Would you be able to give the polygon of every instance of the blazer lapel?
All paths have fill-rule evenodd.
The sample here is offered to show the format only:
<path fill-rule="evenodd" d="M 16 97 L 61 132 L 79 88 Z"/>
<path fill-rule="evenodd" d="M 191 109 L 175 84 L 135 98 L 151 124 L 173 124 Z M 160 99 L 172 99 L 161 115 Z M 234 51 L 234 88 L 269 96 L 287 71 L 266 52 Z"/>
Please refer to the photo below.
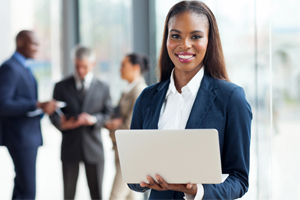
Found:
<path fill-rule="evenodd" d="M 76 86 L 76 82 L 74 76 L 73 76 L 69 83 L 70 83 L 69 88 L 70 86 L 70 91 L 68 92 L 72 93 L 73 96 L 73 93 L 75 97 L 76 95 L 76 97 L 79 102 L 81 102 L 81 98 L 77 90 Z"/>
<path fill-rule="evenodd" d="M 33 88 L 35 89 L 30 89 L 30 93 L 31 92 L 33 97 L 37 98 L 37 88 L 36 81 L 33 76 L 34 75 L 30 75 L 31 72 L 23 66 L 20 66 L 21 74 L 24 78 L 28 87 L 31 88 L 35 87 Z"/>
<path fill-rule="evenodd" d="M 157 93 L 152 96 L 151 102 L 149 119 L 150 123 L 145 126 L 149 129 L 158 129 L 158 122 L 160 115 L 161 108 L 163 104 L 165 99 L 166 93 L 168 89 L 170 81 L 169 80 L 162 82 L 159 87 L 158 85 L 157 91 L 158 89 Z"/>
<path fill-rule="evenodd" d="M 216 96 L 212 91 L 217 88 L 216 84 L 215 79 L 206 73 L 205 73 L 202 80 L 201 85 L 199 89 L 195 100 L 188 120 L 186 125 L 186 129 L 193 129 L 197 128 L 201 125 L 202 121 L 213 102 Z"/>
<path fill-rule="evenodd" d="M 93 78 L 91 84 L 89 88 L 86 92 L 84 97 L 82 107 L 82 111 L 86 111 L 88 106 L 89 104 L 90 106 L 90 101 L 92 96 L 95 85 L 95 80 L 96 82 L 95 78 Z"/>
<path fill-rule="evenodd" d="M 18 70 L 20 70 L 21 74 L 22 77 L 23 75 L 23 77 L 25 81 L 25 82 L 29 88 L 33 88 L 34 86 L 34 90 L 30 89 L 30 93 L 31 92 L 33 97 L 36 99 L 37 99 L 37 83 L 35 78 L 30 70 L 31 69 L 28 69 L 19 62 L 16 58 L 12 57 L 11 59 L 19 65 Z"/>

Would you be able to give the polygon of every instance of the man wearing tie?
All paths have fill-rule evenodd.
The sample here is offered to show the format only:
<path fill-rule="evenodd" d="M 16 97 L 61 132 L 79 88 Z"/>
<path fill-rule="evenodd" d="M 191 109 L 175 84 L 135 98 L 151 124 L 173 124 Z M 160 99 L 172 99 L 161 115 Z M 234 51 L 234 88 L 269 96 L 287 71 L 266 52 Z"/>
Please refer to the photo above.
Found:
<path fill-rule="evenodd" d="M 85 165 L 87 179 L 91 197 L 93 199 L 102 199 L 102 184 L 104 168 L 104 155 L 101 134 L 101 128 L 110 116 L 113 110 L 108 86 L 94 77 L 92 71 L 95 64 L 95 56 L 91 49 L 81 46 L 77 46 L 74 51 L 74 57 L 75 71 L 74 75 L 68 77 L 55 85 L 53 96 L 54 100 L 66 102 L 66 106 L 60 110 L 63 112 L 55 112 L 50 118 L 52 122 L 62 133 L 61 157 L 63 170 L 64 192 L 64 199 L 74 199 L 76 190 L 76 186 L 79 170 L 79 164 L 82 160 Z"/>
<path fill-rule="evenodd" d="M 38 40 L 35 34 L 31 31 L 24 30 L 19 32 L 16 38 L 16 50 L 12 57 L 3 63 L 0 67 L 0 123 L 2 126 L 0 131 L 1 145 L 6 146 L 13 161 L 16 175 L 14 181 L 14 186 L 12 199 L 35 199 L 36 189 L 36 160 L 38 147 L 42 145 L 42 138 L 40 126 L 41 115 L 33 116 L 28 115 L 28 113 L 37 109 L 40 108 L 46 113 L 51 114 L 55 111 L 56 107 L 55 101 L 52 101 L 41 103 L 37 101 L 38 96 L 37 91 L 37 83 L 30 69 L 30 59 L 35 58 L 38 46 Z"/>

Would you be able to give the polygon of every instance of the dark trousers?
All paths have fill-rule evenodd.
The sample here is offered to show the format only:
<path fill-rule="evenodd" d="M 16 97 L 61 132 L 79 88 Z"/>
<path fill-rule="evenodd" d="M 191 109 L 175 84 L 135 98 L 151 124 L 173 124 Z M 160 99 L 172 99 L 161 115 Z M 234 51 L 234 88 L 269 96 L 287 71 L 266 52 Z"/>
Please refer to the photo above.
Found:
<path fill-rule="evenodd" d="M 14 164 L 15 170 L 16 175 L 14 181 L 14 186 L 12 199 L 35 199 L 36 191 L 36 166 L 37 148 L 31 149 L 12 149 L 8 148 L 8 150 L 12 158 Z"/>
<path fill-rule="evenodd" d="M 99 163 L 95 164 L 90 164 L 86 162 L 84 162 L 85 166 L 86 175 L 91 197 L 93 199 L 102 199 L 102 186 L 104 167 L 104 162 Z M 76 191 L 76 188 L 79 171 L 79 162 L 72 163 L 66 162 L 62 162 L 63 171 L 64 193 L 64 199 L 74 199 Z"/>

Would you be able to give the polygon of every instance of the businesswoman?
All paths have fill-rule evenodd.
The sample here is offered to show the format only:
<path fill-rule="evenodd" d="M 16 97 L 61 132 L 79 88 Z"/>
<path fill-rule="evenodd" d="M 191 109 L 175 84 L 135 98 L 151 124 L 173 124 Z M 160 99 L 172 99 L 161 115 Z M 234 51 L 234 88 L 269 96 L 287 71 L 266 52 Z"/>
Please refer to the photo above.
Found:
<path fill-rule="evenodd" d="M 110 130 L 110 136 L 112 140 L 113 144 L 113 148 L 115 151 L 115 157 L 116 173 L 111 193 L 110 200 L 123 200 L 127 199 L 133 200 L 137 198 L 135 192 L 129 189 L 127 185 L 123 182 L 121 173 L 119 160 L 116 143 L 115 134 L 115 129 L 129 129 L 130 127 L 134 104 L 135 104 L 136 100 L 145 87 L 147 86 L 143 77 L 143 74 L 148 70 L 149 66 L 148 58 L 144 55 L 135 53 L 127 55 L 123 60 L 120 71 L 122 79 L 126 80 L 129 83 L 123 92 L 120 100 L 118 104 L 115 118 L 111 120 L 106 123 L 106 127 Z"/>
<path fill-rule="evenodd" d="M 170 10 L 166 18 L 162 46 L 158 65 L 160 73 L 160 82 L 148 87 L 141 93 L 134 107 L 131 129 L 196 129 L 213 128 L 218 130 L 221 155 L 222 173 L 230 174 L 222 184 L 169 184 L 159 175 L 146 177 L 149 183 L 129 184 L 130 189 L 141 192 L 152 188 L 149 199 L 235 199 L 244 195 L 248 189 L 250 138 L 252 114 L 251 109 L 245 98 L 244 89 L 230 82 L 226 71 L 224 58 L 216 20 L 210 9 L 203 3 L 199 1 L 183 1 L 174 5 Z M 188 165 L 185 170 L 190 170 Z"/>

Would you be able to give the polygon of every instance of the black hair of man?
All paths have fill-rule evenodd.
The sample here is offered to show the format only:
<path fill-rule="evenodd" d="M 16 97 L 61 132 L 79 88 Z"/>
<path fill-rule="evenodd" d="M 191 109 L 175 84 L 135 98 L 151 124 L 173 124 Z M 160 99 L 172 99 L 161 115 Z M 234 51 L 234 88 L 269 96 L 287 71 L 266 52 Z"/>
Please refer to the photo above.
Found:
<path fill-rule="evenodd" d="M 26 39 L 24 38 L 28 37 L 29 34 L 33 34 L 33 31 L 25 30 L 23 30 L 19 32 L 16 37 L 16 42 L 21 39 Z"/>

